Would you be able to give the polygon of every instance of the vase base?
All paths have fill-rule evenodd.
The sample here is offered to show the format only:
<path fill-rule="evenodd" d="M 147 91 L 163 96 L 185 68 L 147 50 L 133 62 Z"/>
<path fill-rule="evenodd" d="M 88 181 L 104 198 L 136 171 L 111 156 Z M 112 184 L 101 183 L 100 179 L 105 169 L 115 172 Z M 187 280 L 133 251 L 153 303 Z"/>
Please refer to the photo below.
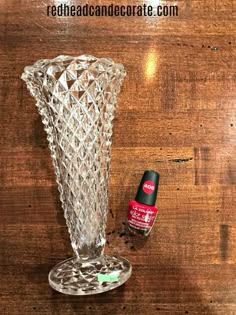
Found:
<path fill-rule="evenodd" d="M 123 284 L 130 277 L 132 270 L 131 264 L 125 258 L 118 256 L 106 256 L 104 255 L 94 260 L 86 261 L 81 261 L 74 257 L 61 262 L 54 267 L 50 272 L 48 277 L 50 286 L 57 291 L 65 294 L 74 295 L 88 295 L 102 293 L 116 288 Z"/>

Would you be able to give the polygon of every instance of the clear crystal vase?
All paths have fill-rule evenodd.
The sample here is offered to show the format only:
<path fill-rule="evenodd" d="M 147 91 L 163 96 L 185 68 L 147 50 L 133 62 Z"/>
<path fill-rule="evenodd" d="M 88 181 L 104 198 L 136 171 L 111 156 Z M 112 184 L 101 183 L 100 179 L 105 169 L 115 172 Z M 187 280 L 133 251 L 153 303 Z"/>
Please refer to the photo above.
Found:
<path fill-rule="evenodd" d="M 26 83 L 31 94 L 36 100 L 36 104 L 46 131 L 62 205 L 73 249 L 75 256 L 56 265 L 49 273 L 49 284 L 56 290 L 65 294 L 80 295 L 101 293 L 115 288 L 124 283 L 131 276 L 131 264 L 122 257 L 104 255 L 104 249 L 106 241 L 105 230 L 107 213 L 109 172 L 112 126 L 117 98 L 125 73 L 123 65 L 114 63 L 111 59 L 103 58 L 99 59 L 88 55 L 83 55 L 78 57 L 66 56 L 59 56 L 51 60 L 47 59 L 37 61 L 34 65 L 25 67 L 22 78 Z"/>

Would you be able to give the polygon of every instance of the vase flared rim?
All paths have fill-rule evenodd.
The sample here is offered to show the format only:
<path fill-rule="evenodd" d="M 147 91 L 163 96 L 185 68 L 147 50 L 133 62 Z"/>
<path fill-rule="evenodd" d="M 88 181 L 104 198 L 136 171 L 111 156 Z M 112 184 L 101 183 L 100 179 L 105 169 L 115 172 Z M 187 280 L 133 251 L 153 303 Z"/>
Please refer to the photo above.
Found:
<path fill-rule="evenodd" d="M 83 54 L 78 56 L 66 55 L 59 55 L 56 57 L 50 59 L 46 58 L 47 59 L 41 59 L 37 60 L 34 64 L 26 66 L 22 75 L 22 79 L 26 81 L 25 74 L 39 70 L 39 71 L 46 68 L 52 64 L 53 62 L 58 63 L 66 61 L 73 60 L 83 62 L 87 62 L 85 61 L 92 62 L 103 61 L 109 64 L 109 66 L 114 67 L 125 73 L 126 75 L 125 70 L 123 64 L 114 62 L 111 58 L 105 57 L 101 57 L 99 58 L 92 55 L 87 54 Z"/>

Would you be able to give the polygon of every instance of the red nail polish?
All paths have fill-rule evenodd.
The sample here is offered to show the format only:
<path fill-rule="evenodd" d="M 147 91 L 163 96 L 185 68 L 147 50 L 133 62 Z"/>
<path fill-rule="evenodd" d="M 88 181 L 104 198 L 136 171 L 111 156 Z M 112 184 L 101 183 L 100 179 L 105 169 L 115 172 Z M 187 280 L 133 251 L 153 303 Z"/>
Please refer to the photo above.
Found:
<path fill-rule="evenodd" d="M 131 200 L 129 203 L 128 214 L 128 225 L 129 229 L 132 233 L 139 234 L 146 236 L 149 234 L 154 224 L 158 211 L 158 210 L 155 206 L 157 196 L 159 180 L 159 175 L 157 172 L 150 170 L 145 171 L 141 181 L 136 195 L 135 200 Z"/>

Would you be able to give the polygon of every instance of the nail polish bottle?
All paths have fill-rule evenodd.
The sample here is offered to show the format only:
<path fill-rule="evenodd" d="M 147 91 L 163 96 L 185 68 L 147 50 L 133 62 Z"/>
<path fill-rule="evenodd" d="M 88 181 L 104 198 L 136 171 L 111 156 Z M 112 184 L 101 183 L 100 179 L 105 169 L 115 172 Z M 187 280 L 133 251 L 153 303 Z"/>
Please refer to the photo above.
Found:
<path fill-rule="evenodd" d="M 157 196 L 159 180 L 160 175 L 156 172 L 151 170 L 144 171 L 144 173 L 141 181 L 136 195 L 135 200 L 131 200 L 129 203 L 127 219 L 128 219 L 128 227 L 131 233 L 147 236 L 150 232 L 154 224 L 158 211 L 158 210 L 155 206 Z"/>

